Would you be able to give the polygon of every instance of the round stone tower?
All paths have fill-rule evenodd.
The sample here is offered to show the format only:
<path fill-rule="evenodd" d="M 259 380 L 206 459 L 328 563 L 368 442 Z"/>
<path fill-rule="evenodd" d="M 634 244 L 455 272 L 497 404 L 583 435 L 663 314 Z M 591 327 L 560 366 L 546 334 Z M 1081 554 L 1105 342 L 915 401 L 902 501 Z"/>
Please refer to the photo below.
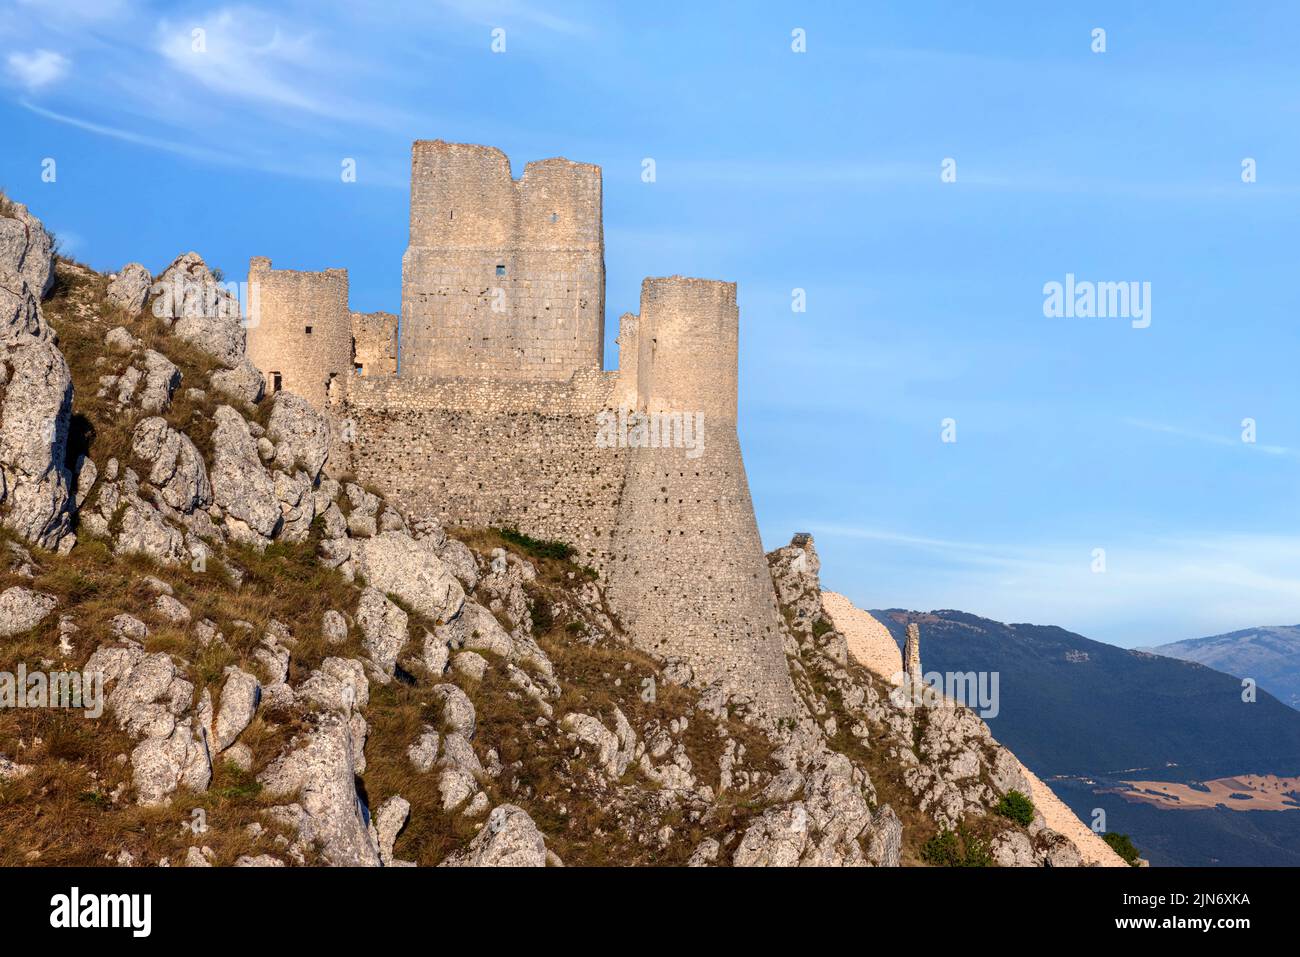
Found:
<path fill-rule="evenodd" d="M 267 396 L 279 390 L 292 391 L 310 402 L 320 412 L 336 406 L 343 400 L 353 365 L 351 315 L 348 308 L 348 277 L 345 269 L 330 269 L 320 272 L 271 269 L 271 259 L 255 256 L 249 263 L 247 356 L 265 377 Z"/>
<path fill-rule="evenodd" d="M 638 645 L 660 657 L 686 659 L 700 685 L 721 681 L 733 691 L 749 696 L 767 715 L 784 716 L 794 713 L 794 693 L 786 663 L 776 595 L 758 532 L 736 432 L 738 314 L 733 283 L 673 277 L 644 280 L 639 324 L 638 409 L 660 441 L 627 449 L 627 467 L 609 569 L 608 596 Z"/>

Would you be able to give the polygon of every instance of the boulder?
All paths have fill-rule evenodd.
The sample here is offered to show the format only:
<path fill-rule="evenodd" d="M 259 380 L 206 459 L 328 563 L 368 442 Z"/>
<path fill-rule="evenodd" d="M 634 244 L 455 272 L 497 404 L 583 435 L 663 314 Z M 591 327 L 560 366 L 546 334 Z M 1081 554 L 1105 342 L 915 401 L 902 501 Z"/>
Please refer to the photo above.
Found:
<path fill-rule="evenodd" d="M 349 633 L 349 627 L 346 619 L 343 614 L 335 610 L 327 610 L 322 617 L 322 635 L 329 644 L 341 644 L 347 640 Z"/>
<path fill-rule="evenodd" d="M 59 602 L 54 596 L 37 592 L 18 586 L 13 586 L 0 593 L 0 637 L 7 637 L 20 634 L 40 624 L 53 610 Z"/>
<path fill-rule="evenodd" d="M 609 778 L 616 780 L 623 776 L 631 762 L 635 745 L 634 736 L 628 741 L 631 729 L 621 711 L 615 708 L 620 726 L 627 728 L 622 739 L 609 729 L 595 716 L 574 712 L 565 715 L 560 722 L 560 727 L 567 732 L 576 740 L 588 746 L 593 750 L 596 763 Z"/>
<path fill-rule="evenodd" d="M 254 543 L 272 538 L 280 530 L 282 514 L 274 482 L 261 465 L 256 444 L 243 417 L 229 405 L 221 405 L 214 412 L 216 426 L 212 438 L 213 456 L 211 480 L 214 501 L 223 511 L 227 528 L 237 540 Z"/>
<path fill-rule="evenodd" d="M 214 370 L 208 379 L 214 390 L 246 403 L 255 404 L 263 398 L 265 382 L 262 372 L 245 357 L 232 368 Z"/>
<path fill-rule="evenodd" d="M 353 709 L 366 707 L 369 700 L 369 685 L 362 663 L 356 660 L 329 656 L 299 687 L 298 692 L 301 697 L 322 709 L 350 713 Z"/>
<path fill-rule="evenodd" d="M 57 346 L 48 340 L 27 342 L 0 351 L 0 517 L 4 525 L 28 542 L 52 549 L 73 541 L 71 527 L 72 477 L 65 463 L 72 402 L 72 384 L 69 370 Z"/>
<path fill-rule="evenodd" d="M 1065 836 L 1053 831 L 1044 831 L 1044 837 L 1039 838 L 1047 845 L 1043 863 L 1049 867 L 1077 867 L 1082 866 L 1082 857 L 1076 845 Z"/>
<path fill-rule="evenodd" d="M 124 326 L 116 326 L 105 335 L 104 344 L 110 352 L 130 354 L 141 346 L 141 341 L 133 335 Z"/>
<path fill-rule="evenodd" d="M 0 346 L 10 346 L 49 340 L 52 334 L 42 315 L 37 292 L 20 280 L 10 280 L 0 277 Z"/>
<path fill-rule="evenodd" d="M 75 508 L 80 509 L 98 479 L 98 470 L 93 460 L 84 454 L 78 457 L 75 469 L 76 476 L 75 487 Z"/>
<path fill-rule="evenodd" d="M 136 314 L 142 309 L 152 284 L 151 274 L 142 264 L 133 262 L 126 265 L 114 277 L 107 287 L 106 298 L 109 303 L 122 309 L 131 314 Z"/>
<path fill-rule="evenodd" d="M 311 480 L 306 472 L 300 470 L 291 475 L 276 470 L 273 477 L 275 490 L 282 514 L 282 521 L 278 537 L 285 541 L 296 542 L 305 541 L 309 536 L 312 523 L 315 517 L 315 498 L 313 494 Z"/>
<path fill-rule="evenodd" d="M 114 684 L 106 701 L 121 728 L 131 734 L 162 738 L 169 737 L 177 724 L 177 719 L 190 708 L 194 689 L 192 683 L 179 672 L 170 656 L 163 652 L 147 653 L 137 645 L 125 647 L 102 646 L 91 657 L 86 666 L 86 673 L 103 672 L 105 682 Z"/>
<path fill-rule="evenodd" d="M 176 788 L 182 785 L 193 791 L 204 791 L 210 782 L 211 768 L 208 751 L 188 718 L 177 723 L 169 735 L 163 736 L 148 736 L 131 753 L 132 777 L 139 805 L 155 805 L 166 803 Z"/>
<path fill-rule="evenodd" d="M 488 663 L 481 655 L 471 651 L 459 652 L 452 661 L 452 667 L 457 673 L 476 681 L 482 681 L 486 674 Z"/>
<path fill-rule="evenodd" d="M 188 624 L 191 618 L 191 612 L 184 604 L 169 594 L 160 594 L 154 599 L 153 610 L 165 619 L 178 626 L 184 626 Z"/>
<path fill-rule="evenodd" d="M 469 843 L 465 849 L 448 857 L 438 866 L 501 867 L 546 867 L 546 850 L 544 838 L 527 812 L 514 805 L 504 804 L 492 809 L 483 828 Z"/>
<path fill-rule="evenodd" d="M 395 862 L 393 850 L 397 836 L 405 825 L 410 813 L 410 803 L 399 796 L 393 796 L 383 803 L 373 816 L 374 833 L 371 838 L 377 845 L 381 861 L 384 866 L 393 866 Z"/>
<path fill-rule="evenodd" d="M 1038 863 L 1031 841 L 1027 835 L 1017 830 L 1008 830 L 993 839 L 989 846 L 992 858 L 999 867 L 1036 867 Z"/>
<path fill-rule="evenodd" d="M 433 766 L 437 757 L 440 741 L 440 737 L 437 732 L 426 726 L 417 740 L 407 748 L 407 756 L 418 772 L 428 772 Z"/>
<path fill-rule="evenodd" d="M 465 600 L 459 614 L 446 623 L 435 627 L 436 638 L 449 647 L 491 653 L 513 661 L 517 657 L 515 643 L 499 622 L 493 613 L 472 600 Z"/>
<path fill-rule="evenodd" d="M 172 428 L 160 417 L 151 417 L 140 421 L 136 426 L 132 438 L 132 454 L 151 465 L 146 479 L 158 489 L 160 498 L 169 506 L 187 514 L 212 502 L 213 492 L 202 456 L 188 437 Z"/>
<path fill-rule="evenodd" d="M 309 403 L 294 393 L 281 391 L 275 395 L 271 413 L 267 422 L 267 438 L 275 444 L 275 465 L 287 472 L 301 466 L 313 481 L 319 476 L 329 453 L 330 445 L 330 431 L 328 421 L 313 409 Z"/>
<path fill-rule="evenodd" d="M 216 279 L 198 254 L 191 252 L 179 257 L 165 270 L 151 289 L 154 296 L 153 313 L 159 318 L 170 323 L 173 334 L 188 342 L 224 366 L 234 368 L 245 355 L 245 333 L 237 299 Z"/>
<path fill-rule="evenodd" d="M 460 611 L 465 599 L 464 590 L 450 569 L 431 549 L 404 532 L 389 531 L 368 539 L 354 541 L 352 554 L 359 574 L 364 575 L 369 585 L 385 593 L 392 593 L 435 622 L 448 622 Z"/>
<path fill-rule="evenodd" d="M 169 523 L 159 510 L 136 495 L 126 495 L 121 500 L 124 507 L 121 513 L 120 526 L 114 539 L 112 549 L 115 555 L 143 554 L 166 566 L 175 566 L 182 563 L 188 556 L 183 532 Z"/>
<path fill-rule="evenodd" d="M 430 696 L 438 702 L 441 708 L 442 724 L 445 730 L 463 735 L 467 739 L 473 740 L 476 728 L 476 712 L 473 704 L 460 688 L 450 683 L 443 683 L 434 686 L 430 691 Z"/>
<path fill-rule="evenodd" d="M 370 837 L 357 791 L 352 728 L 350 721 L 342 715 L 328 713 L 320 716 L 300 747 L 277 758 L 258 778 L 270 795 L 297 796 L 295 822 L 302 840 L 319 842 L 323 858 L 333 866 L 378 866 L 380 862 L 378 851 Z"/>
<path fill-rule="evenodd" d="M 146 351 L 144 358 L 144 387 L 141 392 L 139 400 L 140 407 L 145 413 L 156 414 L 170 408 L 172 396 L 182 379 L 180 371 L 167 357 L 151 349 Z"/>
<path fill-rule="evenodd" d="M 807 810 L 799 801 L 791 804 L 770 808 L 747 828 L 733 856 L 732 864 L 737 867 L 758 866 L 792 867 L 798 864 L 807 845 L 809 824 Z"/>
<path fill-rule="evenodd" d="M 215 724 L 215 746 L 217 751 L 223 751 L 231 745 L 251 722 L 260 699 L 261 688 L 256 678 L 236 667 L 226 667 L 226 680 L 221 692 Z"/>
<path fill-rule="evenodd" d="M 363 636 L 362 645 L 372 661 L 385 680 L 393 676 L 397 660 L 408 639 L 408 615 L 374 587 L 366 587 L 360 597 L 355 617 Z"/>

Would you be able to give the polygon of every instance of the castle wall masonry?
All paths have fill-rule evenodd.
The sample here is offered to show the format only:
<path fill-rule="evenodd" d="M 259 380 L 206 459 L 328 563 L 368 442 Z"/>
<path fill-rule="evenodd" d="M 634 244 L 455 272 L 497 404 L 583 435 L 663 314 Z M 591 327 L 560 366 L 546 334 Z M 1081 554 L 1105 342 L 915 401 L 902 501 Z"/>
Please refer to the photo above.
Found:
<path fill-rule="evenodd" d="M 508 527 L 575 546 L 578 561 L 596 570 L 634 643 L 659 657 L 685 659 L 700 685 L 722 681 L 773 717 L 794 713 L 794 694 L 785 660 L 777 599 L 760 541 L 736 431 L 738 316 L 734 284 L 676 276 L 644 280 L 639 314 L 620 319 L 618 371 L 603 371 L 604 270 L 599 168 L 557 159 L 530 164 L 517 182 L 503 153 L 483 147 L 420 141 L 413 146 L 411 238 L 403 263 L 403 300 L 396 375 L 382 374 L 392 317 L 348 315 L 345 293 L 340 324 L 334 288 L 255 260 L 249 276 L 269 280 L 273 292 L 263 316 L 257 365 L 265 371 L 278 362 L 286 379 L 314 389 L 306 397 L 349 425 L 343 465 L 413 514 L 455 525 Z M 346 337 L 350 354 L 340 364 L 333 331 L 323 354 L 303 354 L 296 329 L 313 309 Z M 356 358 L 363 373 L 349 375 L 340 408 L 318 386 L 336 365 L 351 372 Z M 675 426 L 671 440 L 643 447 L 651 412 Z"/>

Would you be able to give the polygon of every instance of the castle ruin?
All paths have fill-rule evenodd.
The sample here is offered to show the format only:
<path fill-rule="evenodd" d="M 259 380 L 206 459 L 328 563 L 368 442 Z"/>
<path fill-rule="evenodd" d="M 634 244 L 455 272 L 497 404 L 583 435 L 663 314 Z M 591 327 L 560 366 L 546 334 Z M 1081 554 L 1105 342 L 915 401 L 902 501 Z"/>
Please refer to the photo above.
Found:
<path fill-rule="evenodd" d="M 530 163 L 517 181 L 502 151 L 480 146 L 418 140 L 413 146 L 410 243 L 403 259 L 402 317 L 348 312 L 346 272 L 302 273 L 273 269 L 266 259 L 251 260 L 249 289 L 261 289 L 258 323 L 249 329 L 249 356 L 274 388 L 295 390 L 347 428 L 343 466 L 412 513 L 452 525 L 516 528 L 534 537 L 564 541 L 606 583 L 608 600 L 638 646 L 662 658 L 684 659 L 700 685 L 721 681 L 774 717 L 793 713 L 794 694 L 785 661 L 779 608 L 757 528 L 736 431 L 739 324 L 735 284 L 676 276 L 643 281 L 639 315 L 623 315 L 619 328 L 619 368 L 604 370 L 604 264 L 600 167 L 557 159 Z"/>

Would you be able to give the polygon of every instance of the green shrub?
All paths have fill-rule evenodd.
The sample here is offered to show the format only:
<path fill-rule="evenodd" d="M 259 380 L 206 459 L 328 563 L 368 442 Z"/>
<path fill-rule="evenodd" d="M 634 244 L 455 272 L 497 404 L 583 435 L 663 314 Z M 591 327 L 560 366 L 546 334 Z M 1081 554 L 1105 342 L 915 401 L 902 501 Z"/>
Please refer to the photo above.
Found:
<path fill-rule="evenodd" d="M 922 846 L 921 853 L 922 859 L 931 866 L 946 867 L 986 867 L 992 865 L 991 853 L 986 842 L 967 834 L 963 828 L 959 828 L 956 832 L 946 829 L 933 836 Z"/>
<path fill-rule="evenodd" d="M 1034 807 L 1031 800 L 1021 792 L 1012 790 L 1003 797 L 995 808 L 996 813 L 1024 826 L 1028 826 L 1032 822 L 1034 815 Z"/>
<path fill-rule="evenodd" d="M 945 829 L 925 842 L 921 850 L 921 856 L 928 863 L 934 866 L 957 866 L 961 858 L 961 851 L 960 842 L 956 833 Z"/>
<path fill-rule="evenodd" d="M 1133 843 L 1129 835 L 1116 832 L 1109 832 L 1103 835 L 1103 840 L 1124 860 L 1131 866 L 1138 866 L 1137 862 L 1140 855 L 1139 851 Z"/>
<path fill-rule="evenodd" d="M 530 611 L 535 631 L 542 634 L 549 632 L 554 626 L 555 622 L 553 612 L 549 601 L 540 596 L 533 596 Z"/>
<path fill-rule="evenodd" d="M 530 554 L 536 557 L 557 559 L 562 561 L 570 559 L 575 552 L 573 547 L 565 543 L 557 541 L 536 539 L 513 528 L 496 529 L 503 539 Z"/>

